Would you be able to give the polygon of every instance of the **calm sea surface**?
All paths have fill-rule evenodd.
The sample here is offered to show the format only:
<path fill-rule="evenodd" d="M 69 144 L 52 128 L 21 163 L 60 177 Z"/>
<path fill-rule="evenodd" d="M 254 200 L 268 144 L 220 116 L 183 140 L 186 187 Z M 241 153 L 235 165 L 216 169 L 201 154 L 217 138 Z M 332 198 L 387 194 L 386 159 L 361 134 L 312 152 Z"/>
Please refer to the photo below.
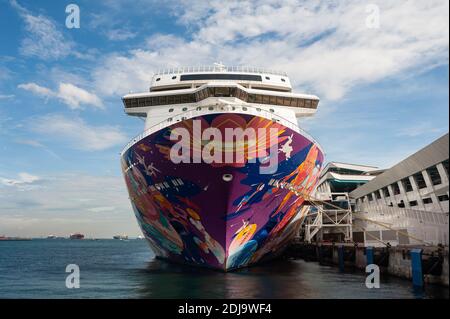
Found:
<path fill-rule="evenodd" d="M 382 278 L 381 289 L 367 289 L 364 284 L 365 274 L 360 272 L 348 273 L 340 273 L 337 268 L 318 265 L 314 262 L 280 260 L 264 265 L 227 273 L 170 264 L 156 259 L 144 240 L 53 240 L 40 239 L 29 241 L 0 241 L 0 298 L 391 298 L 449 298 L 449 289 L 429 285 L 424 292 L 414 291 L 409 281 L 391 277 Z M 78 264 L 81 275 L 81 287 L 77 289 L 67 289 L 65 285 L 66 275 L 65 269 L 67 264 Z"/>

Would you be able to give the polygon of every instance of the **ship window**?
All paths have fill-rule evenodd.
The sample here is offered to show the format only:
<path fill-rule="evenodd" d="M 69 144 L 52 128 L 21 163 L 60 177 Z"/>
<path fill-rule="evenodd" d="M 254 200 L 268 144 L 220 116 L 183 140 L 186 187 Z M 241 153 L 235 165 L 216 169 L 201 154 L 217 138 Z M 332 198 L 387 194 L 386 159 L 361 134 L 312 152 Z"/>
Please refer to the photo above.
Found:
<path fill-rule="evenodd" d="M 195 95 L 193 94 L 189 94 L 189 101 L 190 103 L 194 103 L 196 100 L 195 99 Z"/>
<path fill-rule="evenodd" d="M 263 100 L 262 96 L 263 95 L 255 95 L 255 103 L 262 103 L 262 98 Z"/>
<path fill-rule="evenodd" d="M 274 109 L 270 109 L 270 112 L 275 112 Z"/>
<path fill-rule="evenodd" d="M 310 100 L 305 100 L 305 107 L 308 108 L 312 108 L 312 101 Z"/>
<path fill-rule="evenodd" d="M 159 99 L 159 104 L 162 105 L 167 104 L 167 98 L 164 96 L 160 96 Z"/>
<path fill-rule="evenodd" d="M 270 80 L 270 77 L 266 76 L 265 78 L 266 80 Z"/>
<path fill-rule="evenodd" d="M 432 203 L 432 198 L 423 198 L 423 202 L 424 204 L 428 204 Z"/>
<path fill-rule="evenodd" d="M 368 199 L 369 201 L 373 201 L 373 197 L 372 194 L 368 194 Z"/>
<path fill-rule="evenodd" d="M 276 96 L 270 96 L 270 104 L 275 105 L 276 103 Z"/>
<path fill-rule="evenodd" d="M 174 110 L 175 109 L 171 108 L 170 107 L 169 112 L 173 112 Z"/>
<path fill-rule="evenodd" d="M 168 104 L 173 104 L 174 102 L 174 96 L 168 96 L 167 99 Z"/>
<path fill-rule="evenodd" d="M 208 110 L 214 110 L 214 107 L 210 106 L 209 108 L 208 106 Z"/>
<path fill-rule="evenodd" d="M 259 113 L 261 110 L 261 108 L 256 108 L 256 109 Z"/>
<path fill-rule="evenodd" d="M 169 122 L 171 122 L 173 119 L 171 117 L 166 120 Z"/>
<path fill-rule="evenodd" d="M 305 100 L 303 99 L 299 99 L 298 102 L 298 107 L 305 107 Z"/>
<path fill-rule="evenodd" d="M 247 111 L 247 107 L 242 107 L 243 112 L 244 111 Z"/>
<path fill-rule="evenodd" d="M 235 97 L 236 95 L 237 88 L 230 88 L 230 91 L 229 96 L 231 97 Z"/>
<path fill-rule="evenodd" d="M 441 178 L 438 170 L 436 166 L 433 166 L 426 169 L 426 170 L 430 177 L 431 181 L 433 185 L 438 185 L 442 183 Z"/>
<path fill-rule="evenodd" d="M 284 105 L 286 106 L 290 106 L 291 104 L 291 98 L 287 97 L 285 97 L 284 100 Z"/>
<path fill-rule="evenodd" d="M 415 174 L 414 173 L 413 177 L 419 189 L 426 188 L 427 186 L 422 173 L 420 172 L 419 172 Z"/>
<path fill-rule="evenodd" d="M 255 101 L 255 94 L 248 94 L 248 102 L 250 103 L 254 103 Z"/>
<path fill-rule="evenodd" d="M 449 196 L 445 194 L 445 195 L 438 196 L 438 200 L 442 202 L 443 201 L 447 201 L 449 200 Z"/>
<path fill-rule="evenodd" d="M 283 105 L 283 97 L 277 97 L 277 103 L 275 104 L 279 105 Z"/>
<path fill-rule="evenodd" d="M 181 102 L 184 103 L 188 103 L 189 101 L 189 95 L 185 94 L 183 95 L 181 95 Z"/>
<path fill-rule="evenodd" d="M 214 95 L 214 89 L 213 87 L 209 87 L 208 89 L 207 87 L 207 93 L 208 97 L 213 97 Z"/>
<path fill-rule="evenodd" d="M 187 108 L 185 106 L 183 109 L 182 107 L 182 111 L 187 111 Z"/>
<path fill-rule="evenodd" d="M 180 95 L 175 95 L 174 98 L 174 104 L 179 104 L 180 102 Z"/>
<path fill-rule="evenodd" d="M 263 95 L 263 102 L 261 103 L 265 104 L 269 104 L 270 102 L 270 97 L 267 95 Z"/>
<path fill-rule="evenodd" d="M 197 111 L 201 111 L 202 109 L 202 107 L 197 107 L 196 109 Z"/>
<path fill-rule="evenodd" d="M 389 191 L 387 187 L 385 187 L 382 189 L 384 197 L 390 197 Z"/>
<path fill-rule="evenodd" d="M 216 87 L 215 90 L 215 96 L 218 97 L 228 97 L 230 94 L 230 89 L 227 87 Z"/>
<path fill-rule="evenodd" d="M 293 107 L 297 107 L 297 105 L 298 99 L 296 98 L 292 98 L 291 101 L 291 105 L 289 106 Z"/>
<path fill-rule="evenodd" d="M 285 79 L 283 78 L 280 79 L 282 80 L 280 81 L 285 82 Z"/>
<path fill-rule="evenodd" d="M 319 101 L 317 100 L 313 100 L 312 105 L 313 108 L 316 109 L 317 109 Z"/>
<path fill-rule="evenodd" d="M 172 76 L 172 80 L 176 79 L 177 77 L 176 76 Z"/>
<path fill-rule="evenodd" d="M 180 81 L 206 80 L 236 80 L 253 81 L 257 81 L 261 82 L 262 81 L 262 77 L 258 75 L 244 74 L 218 74 L 215 73 L 211 74 L 185 74 L 180 76 Z"/>
<path fill-rule="evenodd" d="M 156 81 L 160 81 L 161 79 L 162 78 L 157 78 Z"/>

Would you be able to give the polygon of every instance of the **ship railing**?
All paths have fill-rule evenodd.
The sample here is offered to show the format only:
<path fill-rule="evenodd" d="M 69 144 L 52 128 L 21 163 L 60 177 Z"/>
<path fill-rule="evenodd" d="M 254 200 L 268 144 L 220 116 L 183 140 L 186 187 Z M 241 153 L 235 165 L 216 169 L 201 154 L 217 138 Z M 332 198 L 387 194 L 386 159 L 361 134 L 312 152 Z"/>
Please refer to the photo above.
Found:
<path fill-rule="evenodd" d="M 279 115 L 261 108 L 243 103 L 230 103 L 227 101 L 219 104 L 201 105 L 202 106 L 197 105 L 191 109 L 162 121 L 148 128 L 130 140 L 120 153 L 121 156 L 131 147 L 144 138 L 162 129 L 178 122 L 209 113 L 211 114 L 224 111 L 242 114 L 248 114 L 263 117 L 281 124 L 286 127 L 301 134 L 317 146 L 325 156 L 323 149 L 314 137 L 299 127 L 299 125 Z"/>
<path fill-rule="evenodd" d="M 207 72 L 229 72 L 252 73 L 260 73 L 276 75 L 285 76 L 287 77 L 287 72 L 280 71 L 264 68 L 253 67 L 243 66 L 226 66 L 216 65 L 210 66 L 198 66 L 178 67 L 162 69 L 154 73 L 154 75 L 175 74 L 184 73 Z"/>

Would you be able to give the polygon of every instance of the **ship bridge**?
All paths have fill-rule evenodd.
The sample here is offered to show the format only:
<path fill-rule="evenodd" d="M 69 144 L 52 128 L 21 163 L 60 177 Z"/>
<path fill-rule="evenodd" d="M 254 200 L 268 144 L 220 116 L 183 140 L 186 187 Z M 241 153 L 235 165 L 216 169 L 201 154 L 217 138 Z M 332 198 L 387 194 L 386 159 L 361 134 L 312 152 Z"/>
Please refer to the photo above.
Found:
<path fill-rule="evenodd" d="M 126 114 L 146 118 L 146 129 L 159 125 L 169 125 L 177 120 L 183 120 L 208 113 L 234 112 L 241 113 L 253 113 L 284 124 L 297 126 L 297 119 L 314 115 L 318 107 L 319 99 L 316 95 L 293 93 L 290 81 L 285 73 L 266 69 L 247 67 L 226 67 L 221 64 L 215 64 L 214 66 L 192 67 L 169 69 L 155 72 L 149 92 L 127 94 L 122 98 Z M 231 110 L 223 109 L 225 105 L 231 106 Z"/>

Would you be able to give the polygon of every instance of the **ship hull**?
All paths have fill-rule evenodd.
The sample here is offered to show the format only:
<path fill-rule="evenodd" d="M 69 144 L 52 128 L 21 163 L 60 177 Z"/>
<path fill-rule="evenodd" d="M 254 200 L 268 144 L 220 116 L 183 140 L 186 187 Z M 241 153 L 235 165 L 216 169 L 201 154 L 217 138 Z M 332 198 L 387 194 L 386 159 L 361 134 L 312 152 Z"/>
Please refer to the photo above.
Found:
<path fill-rule="evenodd" d="M 264 118 L 246 114 L 221 113 L 205 115 L 183 121 L 144 137 L 124 152 L 121 159 L 122 168 L 134 212 L 143 233 L 157 257 L 180 263 L 203 266 L 227 271 L 267 260 L 278 256 L 297 232 L 307 209 L 303 205 L 306 196 L 311 193 L 317 182 L 323 162 L 323 154 L 317 144 L 299 132 Z M 194 121 L 203 125 L 200 132 L 208 128 L 216 128 L 223 132 L 225 128 L 276 128 L 276 138 L 269 141 L 269 133 L 264 139 L 264 144 L 256 137 L 258 147 L 250 149 L 248 140 L 244 158 L 237 162 L 208 162 L 198 156 L 205 153 L 196 152 Z M 176 128 L 186 128 L 194 137 L 187 145 L 193 147 L 183 162 L 173 162 L 171 150 L 179 142 L 169 138 Z M 277 159 L 277 170 L 269 172 L 261 170 L 271 156 Z M 259 156 L 260 144 L 266 149 L 265 161 Z M 236 152 L 240 149 L 223 147 L 224 152 Z M 275 140 L 276 146 L 272 147 Z"/>

